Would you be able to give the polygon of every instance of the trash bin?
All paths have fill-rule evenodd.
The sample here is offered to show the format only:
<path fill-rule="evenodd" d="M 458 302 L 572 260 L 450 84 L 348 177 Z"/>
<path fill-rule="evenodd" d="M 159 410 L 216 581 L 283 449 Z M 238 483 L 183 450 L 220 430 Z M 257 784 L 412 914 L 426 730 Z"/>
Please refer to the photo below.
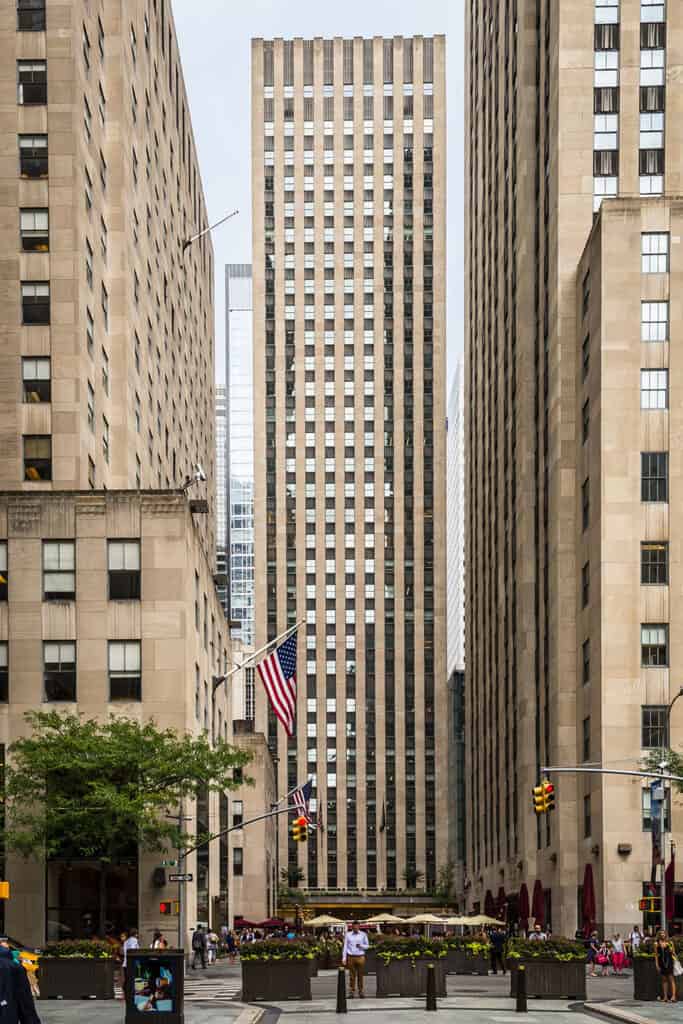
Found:
<path fill-rule="evenodd" d="M 141 1014 L 154 1013 L 155 1017 L 166 1024 L 184 1024 L 184 950 L 162 950 L 138 949 L 128 951 L 125 1002 L 126 1007 L 125 1024 L 141 1024 Z"/>

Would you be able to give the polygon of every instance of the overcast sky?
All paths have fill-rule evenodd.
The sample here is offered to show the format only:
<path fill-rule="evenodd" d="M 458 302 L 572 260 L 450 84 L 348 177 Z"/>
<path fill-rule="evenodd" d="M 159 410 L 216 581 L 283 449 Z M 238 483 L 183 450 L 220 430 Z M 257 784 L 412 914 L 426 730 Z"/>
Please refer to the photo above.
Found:
<path fill-rule="evenodd" d="M 172 0 L 204 186 L 212 223 L 236 207 L 240 215 L 215 230 L 213 238 L 216 260 L 216 330 L 217 373 L 220 381 L 224 373 L 224 264 L 251 262 L 250 128 L 250 40 L 254 37 L 311 37 L 436 34 L 447 34 L 448 126 L 448 368 L 450 381 L 462 349 L 463 319 L 463 83 L 464 0 L 343 0 L 337 3 L 310 0 Z"/>

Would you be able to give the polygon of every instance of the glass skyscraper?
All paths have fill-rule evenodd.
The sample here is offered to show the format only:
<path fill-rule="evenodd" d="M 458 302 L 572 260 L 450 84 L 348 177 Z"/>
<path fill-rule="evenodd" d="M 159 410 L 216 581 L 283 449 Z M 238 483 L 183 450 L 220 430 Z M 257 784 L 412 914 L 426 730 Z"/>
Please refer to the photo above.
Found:
<path fill-rule="evenodd" d="M 254 637 L 254 462 L 253 415 L 252 268 L 250 264 L 227 264 L 226 269 L 226 379 L 227 401 L 226 444 L 226 474 L 229 508 L 227 518 L 227 534 L 228 612 L 233 634 L 241 639 L 245 645 L 252 645 Z"/>

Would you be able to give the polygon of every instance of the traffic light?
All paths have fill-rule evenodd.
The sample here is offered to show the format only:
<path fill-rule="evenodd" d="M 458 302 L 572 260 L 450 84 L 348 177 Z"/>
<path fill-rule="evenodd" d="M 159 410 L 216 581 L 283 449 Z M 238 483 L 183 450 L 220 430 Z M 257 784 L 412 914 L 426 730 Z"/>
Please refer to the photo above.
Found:
<path fill-rule="evenodd" d="M 660 897 L 647 897 L 639 899 L 639 911 L 654 914 L 660 912 Z"/>
<path fill-rule="evenodd" d="M 172 901 L 161 901 L 159 905 L 159 911 L 161 915 L 172 915 Z"/>
<path fill-rule="evenodd" d="M 305 816 L 301 816 L 293 821 L 290 831 L 291 838 L 295 842 L 306 842 L 308 838 L 308 820 Z"/>
<path fill-rule="evenodd" d="M 534 812 L 538 815 L 543 814 L 555 809 L 555 786 L 546 778 L 537 786 L 533 787 L 532 792 Z"/>
<path fill-rule="evenodd" d="M 544 787 L 543 784 L 533 787 L 532 791 L 533 807 L 536 814 L 539 815 L 545 812 L 545 796 Z"/>
<path fill-rule="evenodd" d="M 549 812 L 555 809 L 555 788 L 553 784 L 546 779 L 543 784 L 545 803 L 545 810 Z"/>

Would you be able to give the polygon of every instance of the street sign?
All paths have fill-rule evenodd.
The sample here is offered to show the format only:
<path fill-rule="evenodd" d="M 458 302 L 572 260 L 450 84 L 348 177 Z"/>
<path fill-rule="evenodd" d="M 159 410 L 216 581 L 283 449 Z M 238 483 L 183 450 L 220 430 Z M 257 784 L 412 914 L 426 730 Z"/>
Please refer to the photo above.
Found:
<path fill-rule="evenodd" d="M 169 874 L 169 882 L 193 882 L 193 877 L 192 873 L 176 873 L 174 874 Z"/>

